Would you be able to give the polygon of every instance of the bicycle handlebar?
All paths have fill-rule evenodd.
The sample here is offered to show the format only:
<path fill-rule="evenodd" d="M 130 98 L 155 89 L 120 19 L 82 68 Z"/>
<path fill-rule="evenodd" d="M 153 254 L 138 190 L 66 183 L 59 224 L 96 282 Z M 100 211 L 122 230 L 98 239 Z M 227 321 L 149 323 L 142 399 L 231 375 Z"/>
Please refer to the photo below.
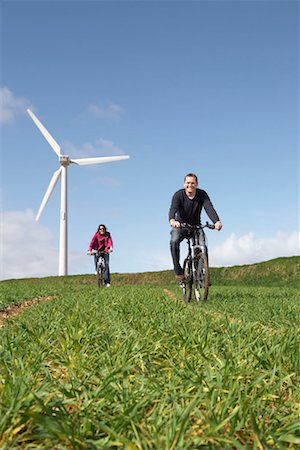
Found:
<path fill-rule="evenodd" d="M 99 254 L 99 255 L 107 253 L 107 252 L 102 251 L 98 251 L 93 249 L 93 250 L 87 252 L 87 254 L 91 256 L 92 255 L 94 255 Z"/>
<path fill-rule="evenodd" d="M 208 222 L 207 221 L 205 225 L 199 224 L 201 225 L 193 225 L 185 223 L 181 223 L 180 226 L 182 228 L 198 229 L 202 229 L 206 227 L 210 229 L 215 229 L 215 225 Z"/>
<path fill-rule="evenodd" d="M 215 224 L 211 224 L 208 222 L 207 221 L 203 228 L 206 227 L 210 229 L 215 229 Z"/>

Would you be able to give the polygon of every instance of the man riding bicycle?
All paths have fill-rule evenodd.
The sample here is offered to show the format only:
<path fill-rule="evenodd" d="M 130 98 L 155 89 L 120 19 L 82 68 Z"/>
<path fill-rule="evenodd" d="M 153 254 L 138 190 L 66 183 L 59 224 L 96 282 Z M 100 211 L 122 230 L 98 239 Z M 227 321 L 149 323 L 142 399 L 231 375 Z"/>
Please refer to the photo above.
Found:
<path fill-rule="evenodd" d="M 180 281 L 184 280 L 183 270 L 180 264 L 180 243 L 188 236 L 189 230 L 181 225 L 183 224 L 196 225 L 200 225 L 200 219 L 202 208 L 203 206 L 208 216 L 214 224 L 216 230 L 220 231 L 222 227 L 219 217 L 212 204 L 208 195 L 204 190 L 198 189 L 198 179 L 196 175 L 191 172 L 184 177 L 184 188 L 174 193 L 169 212 L 169 221 L 172 228 L 171 235 L 170 248 L 174 266 L 175 278 Z"/>

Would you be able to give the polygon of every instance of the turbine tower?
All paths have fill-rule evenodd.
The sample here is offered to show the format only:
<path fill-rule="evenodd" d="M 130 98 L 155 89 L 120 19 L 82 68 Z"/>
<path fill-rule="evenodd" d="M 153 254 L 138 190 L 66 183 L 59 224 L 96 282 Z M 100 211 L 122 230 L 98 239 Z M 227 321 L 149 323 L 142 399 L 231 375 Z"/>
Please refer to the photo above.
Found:
<path fill-rule="evenodd" d="M 70 164 L 83 165 L 99 164 L 109 162 L 129 159 L 128 155 L 117 156 L 99 157 L 75 159 L 70 159 L 68 155 L 62 155 L 60 146 L 30 109 L 26 110 L 44 137 L 58 156 L 60 167 L 57 171 L 55 171 L 51 179 L 37 214 L 35 220 L 38 221 L 56 185 L 60 177 L 61 179 L 61 193 L 60 216 L 60 233 L 59 256 L 59 276 L 64 276 L 68 274 L 68 216 L 67 193 L 67 169 Z"/>

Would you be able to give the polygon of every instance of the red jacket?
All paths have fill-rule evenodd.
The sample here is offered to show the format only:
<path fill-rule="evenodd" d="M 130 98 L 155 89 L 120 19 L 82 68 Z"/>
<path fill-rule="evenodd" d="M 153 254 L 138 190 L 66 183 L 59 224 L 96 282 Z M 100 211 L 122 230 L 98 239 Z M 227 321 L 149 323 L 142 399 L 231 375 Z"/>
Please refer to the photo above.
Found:
<path fill-rule="evenodd" d="M 97 251 L 102 251 L 107 252 L 110 247 L 112 250 L 113 245 L 113 242 L 111 236 L 109 232 L 107 232 L 103 235 L 102 235 L 98 232 L 96 232 L 91 241 L 89 247 L 89 252 L 93 249 Z"/>

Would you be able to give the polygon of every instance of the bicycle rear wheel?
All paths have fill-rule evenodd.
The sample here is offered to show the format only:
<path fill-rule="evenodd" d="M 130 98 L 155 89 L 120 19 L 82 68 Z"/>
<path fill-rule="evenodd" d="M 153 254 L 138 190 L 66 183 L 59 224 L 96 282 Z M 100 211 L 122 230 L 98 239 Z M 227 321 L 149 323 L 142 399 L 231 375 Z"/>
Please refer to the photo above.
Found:
<path fill-rule="evenodd" d="M 104 286 L 104 271 L 102 265 L 99 264 L 97 268 L 97 277 L 98 287 Z"/>
<path fill-rule="evenodd" d="M 184 261 L 183 268 L 185 280 L 182 282 L 183 298 L 183 299 L 185 303 L 189 303 L 191 301 L 192 291 L 192 282 L 193 284 L 192 269 L 191 262 L 190 258 L 186 258 Z"/>
<path fill-rule="evenodd" d="M 201 253 L 197 255 L 195 263 L 196 269 L 194 284 L 195 288 L 195 297 L 198 304 L 201 301 L 205 302 L 208 296 L 209 282 L 209 278 L 208 259 L 206 253 Z"/>

